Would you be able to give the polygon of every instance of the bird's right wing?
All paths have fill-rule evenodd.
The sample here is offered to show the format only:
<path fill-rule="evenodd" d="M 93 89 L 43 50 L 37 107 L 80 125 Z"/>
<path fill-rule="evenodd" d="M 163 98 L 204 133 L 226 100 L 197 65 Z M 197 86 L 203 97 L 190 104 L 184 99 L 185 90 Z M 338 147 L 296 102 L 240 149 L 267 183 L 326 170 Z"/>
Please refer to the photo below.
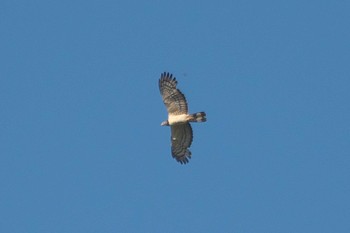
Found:
<path fill-rule="evenodd" d="M 184 123 L 186 124 L 172 125 L 171 128 L 171 147 L 172 155 L 176 160 L 182 164 L 184 164 L 188 163 L 190 158 L 191 158 L 191 153 L 189 149 L 188 149 L 191 145 L 193 138 L 193 132 L 190 124 L 188 123 Z"/>

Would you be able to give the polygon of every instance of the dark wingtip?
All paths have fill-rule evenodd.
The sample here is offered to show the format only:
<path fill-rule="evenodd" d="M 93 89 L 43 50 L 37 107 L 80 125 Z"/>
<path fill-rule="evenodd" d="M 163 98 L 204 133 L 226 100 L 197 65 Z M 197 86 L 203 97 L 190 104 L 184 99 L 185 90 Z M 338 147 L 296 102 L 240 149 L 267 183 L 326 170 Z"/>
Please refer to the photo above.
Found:
<path fill-rule="evenodd" d="M 176 157 L 176 161 L 183 165 L 189 163 L 190 158 L 191 160 L 191 155 L 192 155 L 191 151 L 188 150 L 187 153 L 189 153 L 181 157 L 180 158 Z"/>
<path fill-rule="evenodd" d="M 177 162 L 178 162 L 182 165 L 189 163 L 189 159 L 192 157 L 186 157 L 182 159 L 178 159 Z"/>
<path fill-rule="evenodd" d="M 176 79 L 175 75 L 174 77 L 173 74 L 165 71 L 162 73 L 161 74 L 161 79 L 165 79 L 170 80 L 177 82 Z"/>

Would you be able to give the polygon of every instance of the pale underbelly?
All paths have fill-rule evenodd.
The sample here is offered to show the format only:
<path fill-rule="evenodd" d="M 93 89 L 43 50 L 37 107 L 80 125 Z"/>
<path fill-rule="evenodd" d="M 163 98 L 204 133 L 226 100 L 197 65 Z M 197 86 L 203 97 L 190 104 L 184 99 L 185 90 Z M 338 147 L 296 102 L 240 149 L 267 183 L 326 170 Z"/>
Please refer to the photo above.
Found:
<path fill-rule="evenodd" d="M 188 120 L 188 116 L 187 114 L 183 114 L 181 115 L 177 115 L 169 116 L 168 119 L 169 125 L 183 124 L 187 122 Z"/>

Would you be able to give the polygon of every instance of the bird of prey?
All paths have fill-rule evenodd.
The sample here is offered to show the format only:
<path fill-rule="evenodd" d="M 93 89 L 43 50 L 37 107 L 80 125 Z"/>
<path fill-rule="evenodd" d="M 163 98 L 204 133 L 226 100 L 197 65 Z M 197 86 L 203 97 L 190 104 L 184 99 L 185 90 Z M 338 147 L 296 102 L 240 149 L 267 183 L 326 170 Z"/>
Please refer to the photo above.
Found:
<path fill-rule="evenodd" d="M 167 109 L 168 115 L 168 119 L 160 124 L 163 126 L 170 126 L 171 130 L 171 149 L 172 155 L 176 160 L 182 164 L 188 163 L 191 157 L 191 153 L 189 149 L 191 145 L 193 137 L 193 132 L 191 126 L 189 122 L 206 122 L 206 112 L 200 112 L 192 114 L 188 114 L 188 107 L 186 99 L 184 95 L 177 87 L 177 81 L 175 77 L 171 74 L 164 72 L 159 80 L 159 87 L 162 98 L 165 105 Z"/>

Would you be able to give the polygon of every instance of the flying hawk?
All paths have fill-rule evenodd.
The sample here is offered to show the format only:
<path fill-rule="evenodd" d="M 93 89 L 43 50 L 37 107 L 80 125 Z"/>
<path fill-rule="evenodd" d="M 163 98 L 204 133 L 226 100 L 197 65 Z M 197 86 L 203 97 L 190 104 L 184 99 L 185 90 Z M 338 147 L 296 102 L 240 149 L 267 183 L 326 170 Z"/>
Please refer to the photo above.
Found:
<path fill-rule="evenodd" d="M 182 164 L 188 163 L 191 157 L 191 153 L 189 149 L 188 149 L 191 145 L 193 137 L 193 132 L 191 126 L 189 122 L 206 122 L 206 112 L 200 112 L 192 114 L 188 114 L 188 107 L 187 102 L 184 95 L 180 90 L 176 88 L 177 82 L 176 78 L 171 74 L 164 72 L 159 80 L 159 87 L 162 98 L 168 112 L 168 120 L 161 123 L 161 126 L 171 126 L 171 149 L 172 155 L 176 160 Z"/>

